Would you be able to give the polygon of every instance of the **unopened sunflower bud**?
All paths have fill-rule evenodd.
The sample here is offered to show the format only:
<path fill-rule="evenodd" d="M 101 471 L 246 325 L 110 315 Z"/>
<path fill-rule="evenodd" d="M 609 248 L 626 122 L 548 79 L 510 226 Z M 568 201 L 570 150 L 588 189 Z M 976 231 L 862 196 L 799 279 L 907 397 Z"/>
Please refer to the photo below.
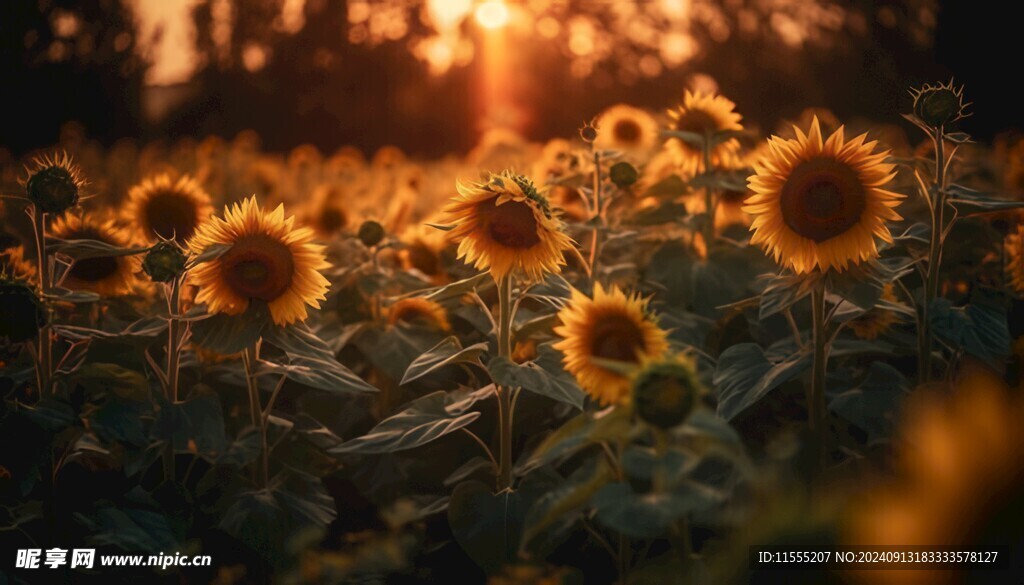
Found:
<path fill-rule="evenodd" d="M 613 183 L 620 188 L 625 188 L 634 184 L 639 179 L 639 174 L 637 170 L 632 164 L 623 161 L 615 164 L 610 168 L 610 177 Z"/>
<path fill-rule="evenodd" d="M 940 127 L 964 117 L 963 87 L 954 88 L 951 80 L 948 84 L 941 84 L 934 86 L 927 84 L 918 89 L 911 92 L 914 97 L 914 114 L 922 121 L 929 126 L 936 128 Z"/>
<path fill-rule="evenodd" d="M 579 134 L 584 143 L 591 144 L 597 139 L 598 133 L 597 127 L 591 122 L 585 122 L 583 126 L 579 130 Z"/>
<path fill-rule="evenodd" d="M 703 390 L 691 363 L 680 359 L 647 363 L 634 377 L 632 388 L 635 411 L 639 418 L 650 425 L 666 430 L 675 427 L 687 419 L 697 404 Z"/>
<path fill-rule="evenodd" d="M 178 245 L 171 241 L 161 241 L 152 247 L 143 259 L 142 266 L 145 273 L 155 282 L 163 283 L 172 281 L 184 272 L 187 260 L 186 256 Z"/>
<path fill-rule="evenodd" d="M 43 304 L 33 289 L 20 281 L 0 280 L 0 340 L 9 343 L 20 343 L 34 338 L 47 321 L 47 316 Z"/>
<path fill-rule="evenodd" d="M 386 234 L 385 230 L 381 224 L 373 220 L 369 220 L 362 223 L 357 234 L 360 241 L 367 247 L 372 247 L 380 243 L 384 238 Z"/>
<path fill-rule="evenodd" d="M 40 211 L 45 213 L 60 214 L 78 203 L 80 194 L 80 188 L 83 184 L 77 167 L 73 165 L 67 155 L 57 157 L 43 157 L 35 160 L 35 167 L 31 172 L 25 184 L 27 197 L 36 207 Z"/>

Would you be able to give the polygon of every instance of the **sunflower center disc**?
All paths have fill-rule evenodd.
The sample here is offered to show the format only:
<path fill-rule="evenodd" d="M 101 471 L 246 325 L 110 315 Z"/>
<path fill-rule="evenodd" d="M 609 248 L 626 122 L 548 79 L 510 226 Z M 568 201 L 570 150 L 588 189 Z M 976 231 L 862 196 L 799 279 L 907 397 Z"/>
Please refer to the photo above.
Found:
<path fill-rule="evenodd" d="M 842 234 L 858 223 L 866 205 L 865 190 L 856 171 L 848 165 L 828 157 L 818 157 L 802 162 L 793 169 L 782 190 L 781 203 L 784 222 L 797 234 L 817 242 L 822 242 Z"/>
<path fill-rule="evenodd" d="M 644 339 L 641 329 L 628 317 L 618 315 L 603 317 L 595 326 L 592 337 L 591 348 L 591 353 L 594 357 L 625 362 L 636 362 L 638 358 L 638 353 L 644 349 Z"/>
<path fill-rule="evenodd" d="M 291 285 L 294 269 L 294 261 L 290 250 L 285 244 L 263 235 L 241 238 L 222 258 L 226 282 L 235 293 L 242 297 L 259 299 L 269 302 L 281 296 Z"/>
<path fill-rule="evenodd" d="M 628 143 L 636 142 L 640 137 L 641 130 L 638 124 L 632 120 L 622 120 L 617 122 L 613 128 L 613 135 L 617 141 Z"/>
<path fill-rule="evenodd" d="M 334 207 L 325 207 L 320 214 L 320 226 L 325 233 L 333 233 L 343 228 L 347 223 L 347 218 L 343 211 Z"/>
<path fill-rule="evenodd" d="M 682 114 L 679 119 L 675 121 L 674 128 L 677 131 L 688 132 L 698 134 L 703 136 L 716 130 L 718 126 L 716 120 L 709 114 L 701 110 L 690 110 Z"/>
<path fill-rule="evenodd" d="M 489 216 L 488 232 L 492 240 L 501 245 L 509 248 L 528 249 L 540 243 L 540 239 L 537 233 L 537 224 L 533 210 L 527 203 L 519 201 L 509 201 L 499 206 L 492 200 L 485 204 L 491 206 L 490 210 L 484 209 L 485 216 Z"/>
<path fill-rule="evenodd" d="M 67 274 L 67 278 L 81 282 L 90 283 L 100 282 L 118 273 L 120 266 L 117 257 L 105 256 L 99 257 L 85 258 L 74 262 Z M 114 245 L 111 241 L 97 230 L 91 228 L 87 228 L 78 232 L 65 235 L 64 239 L 91 239 Z"/>
<path fill-rule="evenodd" d="M 169 239 L 173 236 L 179 242 L 183 242 L 193 235 L 196 227 L 196 208 L 193 202 L 186 197 L 172 192 L 163 192 L 155 195 L 146 203 L 145 212 L 145 220 L 150 231 L 154 232 L 163 238 Z"/>

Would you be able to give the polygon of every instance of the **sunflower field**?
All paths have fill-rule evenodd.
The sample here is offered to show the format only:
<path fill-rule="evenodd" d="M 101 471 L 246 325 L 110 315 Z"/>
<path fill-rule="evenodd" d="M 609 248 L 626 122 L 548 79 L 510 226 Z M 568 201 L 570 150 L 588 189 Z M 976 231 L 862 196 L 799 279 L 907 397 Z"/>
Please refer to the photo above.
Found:
<path fill-rule="evenodd" d="M 57 144 L 16 156 L 0 150 L 0 556 L 0 583 L 337 583 L 637 584 L 770 583 L 1016 583 L 1024 570 L 1024 396 L 1024 139 L 975 140 L 963 128 L 963 118 L 996 116 L 950 79 L 903 89 L 901 118 L 845 124 L 825 108 L 810 108 L 767 133 L 721 92 L 692 88 L 658 109 L 621 102 L 598 111 L 570 135 L 537 141 L 498 127 L 483 133 L 469 152 L 428 160 L 387 145 L 368 156 L 352 145 L 326 153 L 309 143 L 282 152 L 262 148 L 258 132 L 101 146 L 70 125 Z M 755 564 L 755 551 L 850 550 L 870 545 L 1003 554 L 998 568 L 945 564 L 792 570 Z M 14 567 L 15 551 L 83 549 L 102 555 L 208 555 L 212 563 L 196 566 Z"/>

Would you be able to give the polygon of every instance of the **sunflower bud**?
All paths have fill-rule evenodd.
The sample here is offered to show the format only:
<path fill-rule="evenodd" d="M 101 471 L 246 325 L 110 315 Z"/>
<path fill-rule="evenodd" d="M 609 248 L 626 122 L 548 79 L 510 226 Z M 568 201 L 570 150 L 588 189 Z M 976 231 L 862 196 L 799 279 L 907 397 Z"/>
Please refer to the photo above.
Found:
<path fill-rule="evenodd" d="M 0 340 L 9 343 L 19 343 L 33 338 L 48 320 L 42 303 L 32 288 L 20 282 L 7 280 L 1 280 L 0 285 Z"/>
<path fill-rule="evenodd" d="M 579 130 L 579 134 L 584 143 L 591 144 L 597 139 L 598 133 L 597 129 L 592 121 L 590 122 L 585 122 L 583 126 Z"/>
<path fill-rule="evenodd" d="M 648 363 L 635 376 L 632 387 L 635 410 L 640 419 L 653 426 L 663 429 L 670 429 L 682 423 L 693 411 L 703 390 L 691 363 L 678 359 Z"/>
<path fill-rule="evenodd" d="M 385 230 L 381 224 L 372 220 L 368 220 L 361 224 L 357 234 L 360 241 L 367 247 L 372 247 L 380 243 L 384 238 L 386 234 Z"/>
<path fill-rule="evenodd" d="M 929 126 L 936 128 L 940 127 L 964 117 L 963 86 L 959 88 L 953 88 L 952 81 L 948 84 L 941 84 L 934 86 L 927 84 L 918 89 L 911 92 L 914 97 L 914 114 L 922 121 Z"/>
<path fill-rule="evenodd" d="M 39 210 L 45 213 L 60 214 L 79 202 L 79 183 L 72 170 L 58 164 L 43 167 L 31 174 L 26 183 L 27 196 Z"/>
<path fill-rule="evenodd" d="M 161 241 L 152 247 L 143 259 L 142 266 L 145 273 L 155 282 L 163 283 L 172 281 L 184 272 L 187 258 L 178 245 L 172 241 Z"/>
<path fill-rule="evenodd" d="M 639 179 L 639 174 L 637 170 L 632 164 L 623 161 L 615 164 L 610 168 L 610 177 L 613 183 L 620 188 L 625 188 L 634 184 Z"/>

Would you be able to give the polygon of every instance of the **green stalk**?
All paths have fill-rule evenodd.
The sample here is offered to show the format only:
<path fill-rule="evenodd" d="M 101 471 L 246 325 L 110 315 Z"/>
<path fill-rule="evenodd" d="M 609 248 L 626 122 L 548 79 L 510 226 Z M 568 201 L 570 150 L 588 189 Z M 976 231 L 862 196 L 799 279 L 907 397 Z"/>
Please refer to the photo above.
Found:
<path fill-rule="evenodd" d="M 38 281 L 43 298 L 44 307 L 47 314 L 46 324 L 39 329 L 38 342 L 37 383 L 39 387 L 40 396 L 52 389 L 52 354 L 51 319 L 50 305 L 46 298 L 51 288 L 49 265 L 45 241 L 45 212 L 40 211 L 39 207 L 35 206 L 32 214 L 36 248 L 37 268 Z"/>
<path fill-rule="evenodd" d="M 704 192 L 706 216 L 707 220 L 703 227 L 703 233 L 705 249 L 709 251 L 715 236 L 714 229 L 715 207 L 716 203 L 715 198 L 715 194 L 710 186 L 704 186 Z M 709 176 L 712 171 L 711 142 L 711 135 L 706 133 L 703 145 L 703 164 L 705 176 Z"/>
<path fill-rule="evenodd" d="M 593 195 L 594 205 L 593 212 L 592 233 L 589 262 L 591 279 L 593 282 L 596 278 L 600 244 L 600 227 L 603 226 L 603 200 L 601 186 L 601 179 L 600 156 L 599 151 L 594 150 L 593 156 L 595 168 L 594 172 Z"/>
<path fill-rule="evenodd" d="M 497 390 L 497 394 L 499 405 L 499 422 L 500 444 L 498 483 L 498 492 L 512 487 L 512 435 L 513 407 L 511 398 L 513 389 L 499 386 Z M 511 331 L 513 316 L 512 285 L 512 275 L 506 275 L 497 282 L 499 296 L 498 341 L 498 352 L 499 356 L 511 359 Z"/>
<path fill-rule="evenodd" d="M 165 389 L 165 397 L 171 405 L 178 403 L 178 374 L 180 359 L 180 336 L 179 329 L 180 323 L 179 316 L 181 278 L 180 276 L 171 281 L 167 295 L 168 309 L 168 336 L 166 370 L 167 385 Z M 166 481 L 172 481 L 176 478 L 174 445 L 172 440 L 165 446 L 164 457 L 164 472 Z"/>
<path fill-rule="evenodd" d="M 824 395 L 828 356 L 829 352 L 825 316 L 825 289 L 824 280 L 815 284 L 811 295 L 812 313 L 813 344 L 814 348 L 812 378 L 809 393 L 807 398 L 809 427 L 818 446 L 818 455 L 819 461 L 823 466 L 826 460 L 828 435 L 827 430 L 827 415 Z"/>
<path fill-rule="evenodd" d="M 943 234 L 945 227 L 945 175 L 944 132 L 942 127 L 936 129 L 932 138 L 934 143 L 936 164 L 934 181 L 935 195 L 932 203 L 931 224 L 931 237 L 928 260 L 925 294 L 920 310 L 921 314 L 921 322 L 918 327 L 919 357 L 919 383 L 926 383 L 931 375 L 931 352 L 932 348 L 929 309 L 933 301 L 938 295 L 940 269 L 942 254 Z"/>
<path fill-rule="evenodd" d="M 243 363 L 245 368 L 246 380 L 250 405 L 251 423 L 258 429 L 261 439 L 261 456 L 253 466 L 253 479 L 259 478 L 262 482 L 261 486 L 266 487 L 268 483 L 268 471 L 266 465 L 267 459 L 267 444 L 266 427 L 263 422 L 258 388 L 255 377 L 254 367 L 258 358 L 256 346 L 245 349 L 243 356 Z"/>

